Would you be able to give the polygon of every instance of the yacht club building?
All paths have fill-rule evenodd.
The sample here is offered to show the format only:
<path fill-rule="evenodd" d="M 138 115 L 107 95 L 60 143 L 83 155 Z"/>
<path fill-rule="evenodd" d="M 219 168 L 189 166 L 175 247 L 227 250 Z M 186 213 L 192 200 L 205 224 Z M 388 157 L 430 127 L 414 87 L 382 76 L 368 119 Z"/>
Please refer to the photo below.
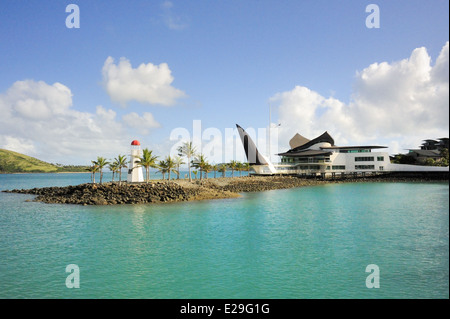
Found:
<path fill-rule="evenodd" d="M 284 169 L 290 171 L 295 170 L 297 174 L 313 174 L 317 173 L 329 175 L 335 173 L 371 172 L 384 171 L 385 167 L 390 163 L 389 154 L 378 150 L 388 148 L 384 146 L 336 146 L 332 137 L 326 132 L 311 141 L 298 134 L 293 137 L 290 142 L 291 149 L 286 152 L 277 154 L 281 157 L 281 164 L 278 169 Z"/>
<path fill-rule="evenodd" d="M 372 145 L 364 146 L 336 146 L 334 140 L 327 131 L 321 135 L 311 140 L 302 136 L 298 133 L 290 140 L 289 144 L 291 148 L 286 152 L 276 154 L 281 157 L 281 163 L 277 164 L 273 164 L 265 157 L 259 153 L 255 145 L 249 136 L 242 127 L 236 124 L 249 162 L 256 174 L 262 175 L 285 174 L 307 176 L 314 175 L 329 176 L 353 174 L 353 175 L 380 174 L 387 172 L 438 171 L 449 172 L 449 167 L 436 167 L 412 165 L 400 164 L 392 164 L 386 150 L 387 146 L 378 146 Z"/>

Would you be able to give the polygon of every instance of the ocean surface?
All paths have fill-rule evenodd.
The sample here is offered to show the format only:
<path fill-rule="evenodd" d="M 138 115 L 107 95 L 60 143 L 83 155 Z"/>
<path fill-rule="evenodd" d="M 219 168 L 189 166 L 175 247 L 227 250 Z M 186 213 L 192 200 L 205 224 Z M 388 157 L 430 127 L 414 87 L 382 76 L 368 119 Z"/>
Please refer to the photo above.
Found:
<path fill-rule="evenodd" d="M 350 183 L 243 194 L 242 198 L 152 205 L 82 206 L 47 204 L 26 201 L 33 195 L 0 193 L 0 298 L 294 298 L 449 298 L 449 183 L 387 183 Z M 0 174 L 0 190 L 8 189 L 71 185 L 89 182 L 90 174 Z M 67 288 L 66 279 L 74 275 L 65 268 L 73 263 L 79 267 L 79 288 Z M 375 265 L 379 272 L 367 270 L 367 265 Z M 371 283 L 379 283 L 379 288 L 368 288 Z M 105 173 L 105 181 L 111 178 Z"/>

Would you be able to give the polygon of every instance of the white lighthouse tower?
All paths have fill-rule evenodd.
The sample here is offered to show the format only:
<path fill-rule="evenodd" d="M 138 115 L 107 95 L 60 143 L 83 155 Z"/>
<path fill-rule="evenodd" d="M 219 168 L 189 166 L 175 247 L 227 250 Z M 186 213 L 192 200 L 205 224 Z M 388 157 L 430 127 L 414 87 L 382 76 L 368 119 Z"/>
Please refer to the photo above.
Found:
<path fill-rule="evenodd" d="M 142 182 L 144 181 L 142 168 L 139 164 L 140 160 L 138 159 L 140 158 L 142 154 L 140 146 L 140 142 L 136 140 L 131 141 L 131 147 L 130 160 L 128 169 L 127 182 L 130 183 L 138 182 Z"/>

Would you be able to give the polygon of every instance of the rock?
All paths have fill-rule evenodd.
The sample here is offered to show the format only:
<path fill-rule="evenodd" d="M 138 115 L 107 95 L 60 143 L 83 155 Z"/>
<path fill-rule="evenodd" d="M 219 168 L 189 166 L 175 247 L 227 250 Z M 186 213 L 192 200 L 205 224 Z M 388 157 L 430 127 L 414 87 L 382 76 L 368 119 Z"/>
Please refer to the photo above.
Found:
<path fill-rule="evenodd" d="M 3 192 L 12 193 L 31 194 L 36 195 L 34 201 L 40 201 L 46 203 L 59 203 L 83 205 L 107 205 L 166 202 L 237 197 L 239 193 L 308 186 L 328 183 L 394 181 L 427 181 L 426 177 L 408 176 L 380 175 L 361 178 L 356 178 L 348 175 L 344 180 L 340 177 L 330 180 L 311 178 L 301 178 L 285 176 L 249 177 L 240 177 L 211 179 L 190 183 L 186 181 L 180 183 L 174 182 L 156 182 L 149 184 L 128 184 L 124 183 L 120 186 L 114 183 L 96 184 L 85 184 L 63 187 L 50 187 L 27 189 L 2 190 Z"/>

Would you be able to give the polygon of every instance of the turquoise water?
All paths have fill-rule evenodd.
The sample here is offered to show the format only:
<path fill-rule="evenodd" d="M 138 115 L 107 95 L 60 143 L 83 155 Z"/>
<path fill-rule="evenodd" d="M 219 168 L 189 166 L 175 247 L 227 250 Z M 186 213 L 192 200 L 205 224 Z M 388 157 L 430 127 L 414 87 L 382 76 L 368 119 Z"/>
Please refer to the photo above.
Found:
<path fill-rule="evenodd" d="M 0 174 L 0 189 L 23 188 L 43 187 L 52 186 L 59 186 L 76 185 L 84 183 L 90 183 L 91 181 L 90 173 L 69 173 L 55 174 L 51 173 L 19 174 Z M 150 180 L 162 180 L 162 175 L 152 170 L 150 174 Z M 112 172 L 104 172 L 103 177 L 103 182 L 112 182 Z M 234 172 L 234 177 L 247 176 L 248 172 Z M 180 175 L 181 180 L 186 176 L 186 180 L 189 172 L 181 170 Z M 122 181 L 126 181 L 127 177 L 125 171 L 122 174 Z M 95 177 L 95 181 L 98 183 L 100 179 L 100 175 L 98 172 Z M 214 178 L 214 172 L 208 173 L 208 178 Z M 233 176 L 231 172 L 227 171 L 225 176 L 229 177 Z M 114 181 L 119 182 L 119 176 L 115 174 Z M 216 177 L 218 178 L 222 176 L 220 172 L 216 172 Z M 171 179 L 176 179 L 176 175 L 172 172 Z M 198 173 L 196 180 L 200 180 L 200 176 Z M 193 180 L 195 180 L 194 174 L 191 174 Z M 165 177 L 166 181 L 168 177 L 166 173 Z M 145 177 L 145 169 L 143 172 Z"/>
<path fill-rule="evenodd" d="M 88 206 L 52 205 L 24 201 L 34 196 L 17 194 L 0 193 L 0 298 L 449 298 L 449 183 L 350 183 L 243 194 L 243 198 L 155 205 Z M 25 174 L 21 175 L 0 175 L 0 189 L 24 188 L 42 186 L 76 184 L 89 181 L 87 174 Z M 71 263 L 80 267 L 80 289 L 68 289 L 65 284 L 67 274 L 65 269 Z M 380 269 L 380 288 L 367 289 L 365 267 L 375 263 Z"/>

